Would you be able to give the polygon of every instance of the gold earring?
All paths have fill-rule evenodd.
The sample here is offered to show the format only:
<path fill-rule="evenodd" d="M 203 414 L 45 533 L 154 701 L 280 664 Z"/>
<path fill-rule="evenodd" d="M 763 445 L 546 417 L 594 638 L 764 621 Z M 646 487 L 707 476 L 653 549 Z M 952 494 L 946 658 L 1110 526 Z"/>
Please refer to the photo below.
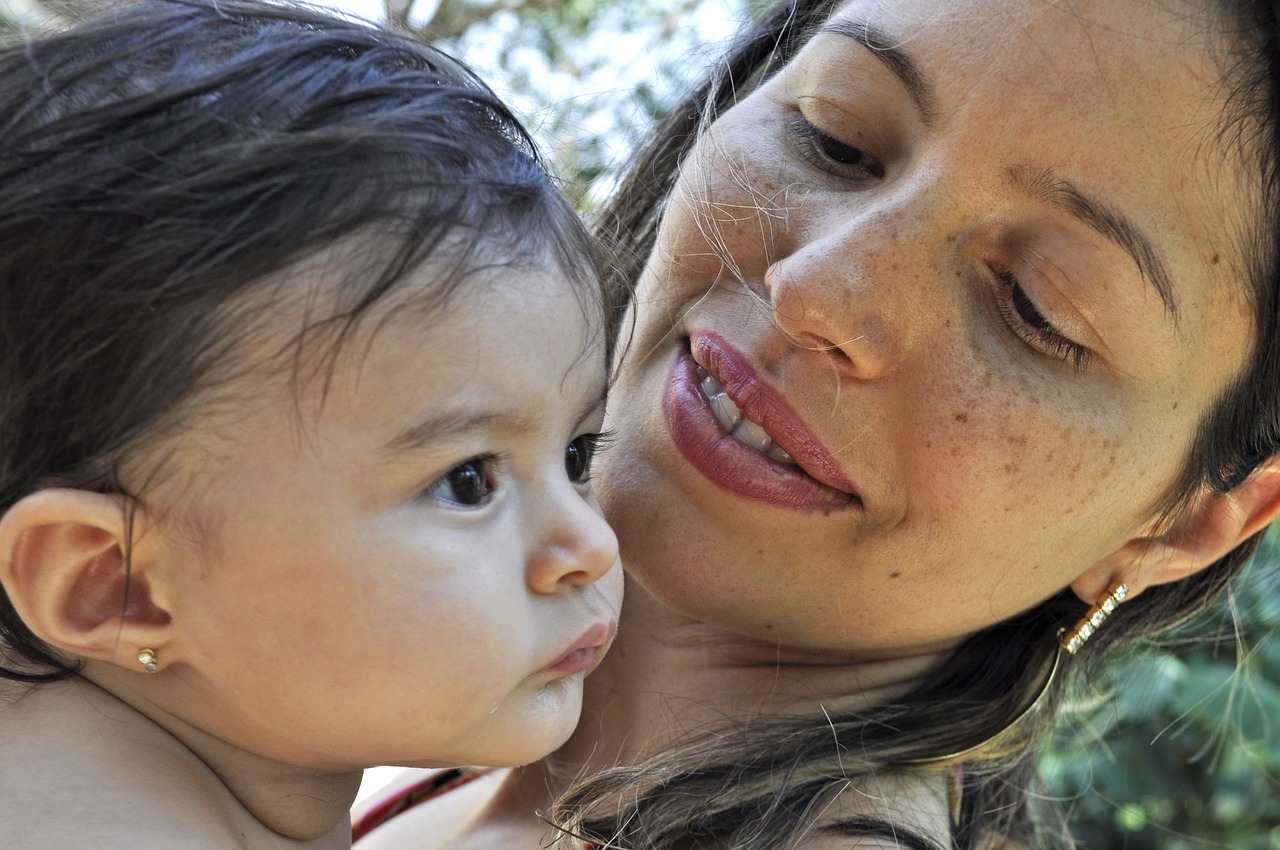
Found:
<path fill-rule="evenodd" d="M 1064 631 L 1060 637 L 1061 644 L 1070 654 L 1075 655 L 1085 643 L 1109 617 L 1128 595 L 1129 589 L 1125 583 L 1118 583 L 1088 611 L 1070 632 Z"/>
<path fill-rule="evenodd" d="M 156 673 L 158 669 L 157 657 L 153 649 L 147 648 L 142 648 L 138 655 L 138 659 L 146 673 Z"/>

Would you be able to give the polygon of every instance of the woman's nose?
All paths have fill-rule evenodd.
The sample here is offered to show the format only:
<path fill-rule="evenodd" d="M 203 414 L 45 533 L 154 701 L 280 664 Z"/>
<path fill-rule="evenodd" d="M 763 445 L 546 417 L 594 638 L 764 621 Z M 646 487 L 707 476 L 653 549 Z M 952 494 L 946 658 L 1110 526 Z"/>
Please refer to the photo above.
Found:
<path fill-rule="evenodd" d="M 908 230 L 901 217 L 871 214 L 848 219 L 820 229 L 812 224 L 799 226 L 780 244 L 783 252 L 767 268 L 764 280 L 778 327 L 806 349 L 824 352 L 842 372 L 867 381 L 885 376 L 905 359 L 928 330 L 929 321 L 942 321 L 948 310 L 940 300 L 938 280 L 943 270 L 929 258 L 936 256 L 923 226 Z"/>
<path fill-rule="evenodd" d="M 593 500 L 584 499 L 567 481 L 564 486 L 568 491 L 563 499 L 556 499 L 537 508 L 544 530 L 529 554 L 526 564 L 526 582 L 533 592 L 546 595 L 557 593 L 564 587 L 583 587 L 602 579 L 618 562 L 618 544 L 614 532 L 601 515 Z"/>

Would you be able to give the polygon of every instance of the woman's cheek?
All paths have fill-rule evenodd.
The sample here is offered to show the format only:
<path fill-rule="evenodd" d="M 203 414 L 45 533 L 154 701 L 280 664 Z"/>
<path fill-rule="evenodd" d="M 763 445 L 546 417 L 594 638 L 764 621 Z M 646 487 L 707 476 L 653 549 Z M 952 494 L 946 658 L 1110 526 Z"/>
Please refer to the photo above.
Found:
<path fill-rule="evenodd" d="M 778 253 L 773 244 L 782 237 L 792 210 L 794 188 L 788 189 L 776 173 L 770 175 L 760 162 L 761 151 L 737 151 L 719 143 L 720 134 L 704 140 L 686 161 L 676 191 L 669 202 L 660 237 L 661 262 L 678 273 L 706 279 L 708 283 L 718 278 L 736 279 L 748 282 L 761 280 L 772 258 Z"/>

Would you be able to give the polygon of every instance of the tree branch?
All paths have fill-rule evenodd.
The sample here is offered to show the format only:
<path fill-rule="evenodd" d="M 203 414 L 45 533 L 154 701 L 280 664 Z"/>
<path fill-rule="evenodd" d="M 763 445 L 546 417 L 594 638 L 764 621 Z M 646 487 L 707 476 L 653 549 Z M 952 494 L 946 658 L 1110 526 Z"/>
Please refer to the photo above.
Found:
<path fill-rule="evenodd" d="M 481 4 L 465 0 L 442 0 L 430 19 L 415 29 L 434 38 L 457 40 L 472 26 L 489 20 L 505 11 L 528 10 L 535 11 L 555 9 L 561 5 L 561 0 L 495 0 L 491 3 Z M 389 4 L 397 0 L 385 0 Z M 410 6 L 414 0 L 409 0 Z"/>

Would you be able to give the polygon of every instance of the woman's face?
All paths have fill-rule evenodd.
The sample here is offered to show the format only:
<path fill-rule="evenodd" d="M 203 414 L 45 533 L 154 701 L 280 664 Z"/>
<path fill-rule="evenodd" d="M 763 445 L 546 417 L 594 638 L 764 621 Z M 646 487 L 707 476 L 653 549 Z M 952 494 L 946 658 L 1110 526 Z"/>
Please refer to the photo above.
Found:
<path fill-rule="evenodd" d="M 937 647 L 1031 606 L 1088 573 L 1128 569 L 1184 462 L 1201 416 L 1243 363 L 1251 334 L 1240 236 L 1257 203 L 1244 188 L 1244 167 L 1224 148 L 1221 50 L 1203 13 L 1146 2 L 1010 0 L 863 2 L 848 2 L 784 69 L 715 122 L 686 163 L 637 296 L 637 334 L 610 407 L 620 443 L 602 463 L 601 497 L 634 577 L 669 607 L 753 636 L 789 645 L 889 655 Z M 728 435 L 738 413 L 750 421 Z"/>

